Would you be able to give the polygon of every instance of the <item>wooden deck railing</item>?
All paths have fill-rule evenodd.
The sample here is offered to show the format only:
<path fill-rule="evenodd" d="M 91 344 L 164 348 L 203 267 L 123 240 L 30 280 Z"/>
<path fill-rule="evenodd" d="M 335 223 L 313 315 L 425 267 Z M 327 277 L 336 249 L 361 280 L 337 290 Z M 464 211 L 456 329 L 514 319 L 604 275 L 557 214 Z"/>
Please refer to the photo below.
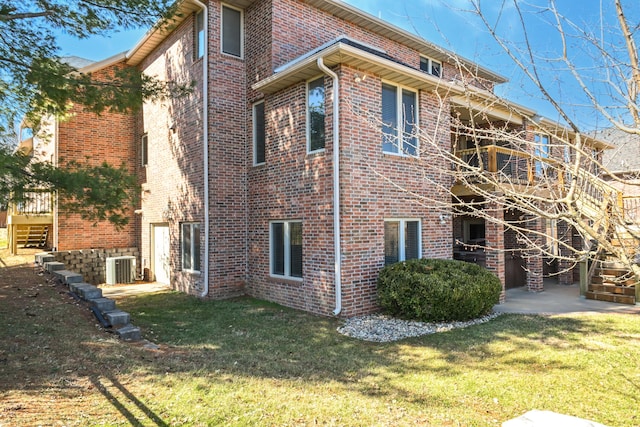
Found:
<path fill-rule="evenodd" d="M 575 177 L 567 173 L 566 166 L 561 162 L 552 158 L 542 158 L 526 152 L 496 145 L 490 145 L 482 147 L 455 151 L 456 156 L 467 164 L 495 174 L 496 181 L 510 182 L 515 184 L 530 185 L 552 186 L 558 189 L 565 189 L 567 184 L 573 179 L 577 180 L 578 198 L 591 212 L 595 216 L 600 216 L 607 209 L 615 210 L 627 221 L 640 222 L 640 196 L 634 197 L 627 197 L 619 190 L 610 185 L 605 181 L 585 169 L 581 169 Z"/>
<path fill-rule="evenodd" d="M 564 185 L 564 174 L 557 172 L 563 169 L 557 167 L 559 163 L 553 159 L 536 157 L 529 153 L 522 151 L 496 145 L 490 145 L 482 147 L 455 151 L 456 156 L 471 166 L 478 167 L 487 172 L 498 173 L 497 180 L 507 180 L 519 184 L 533 184 L 540 180 L 546 180 L 559 181 Z"/>
<path fill-rule="evenodd" d="M 52 193 L 49 191 L 41 190 L 35 190 L 24 193 L 24 197 L 23 200 L 17 203 L 10 203 L 8 207 L 8 216 L 17 215 L 27 215 L 50 214 L 53 212 Z"/>

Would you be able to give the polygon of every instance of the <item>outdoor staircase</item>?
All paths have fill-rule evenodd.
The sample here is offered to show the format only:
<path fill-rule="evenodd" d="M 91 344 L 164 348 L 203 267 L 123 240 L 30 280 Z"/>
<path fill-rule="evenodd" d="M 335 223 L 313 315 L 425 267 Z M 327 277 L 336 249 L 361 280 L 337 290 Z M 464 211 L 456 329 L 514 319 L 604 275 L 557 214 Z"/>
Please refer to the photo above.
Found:
<path fill-rule="evenodd" d="M 589 299 L 605 301 L 624 304 L 636 304 L 635 291 L 635 280 L 632 272 L 617 262 L 605 259 L 596 261 L 597 265 L 588 287 L 585 297 Z"/>
<path fill-rule="evenodd" d="M 635 228 L 630 222 L 625 212 L 624 196 L 622 192 L 611 186 L 600 178 L 584 171 L 576 178 L 582 183 L 578 186 L 584 190 L 578 199 L 579 209 L 587 218 L 591 220 L 593 229 L 606 236 L 608 241 L 613 248 L 633 260 L 640 245 L 639 233 L 631 231 Z M 636 280 L 633 272 L 609 253 L 599 248 L 591 262 L 591 267 L 588 271 L 587 286 L 584 298 L 624 304 L 635 304 L 639 300 Z"/>
<path fill-rule="evenodd" d="M 95 316 L 105 329 L 112 331 L 120 338 L 127 341 L 137 341 L 141 340 L 141 332 L 140 328 L 135 326 L 130 323 L 130 317 L 129 313 L 117 309 L 115 301 L 111 299 L 103 297 L 101 289 L 93 285 L 84 282 L 82 275 L 65 269 L 64 263 L 56 262 L 53 255 L 46 253 L 35 254 L 35 263 L 42 268 L 44 272 L 50 274 L 57 283 L 68 286 L 70 293 L 76 298 L 86 303 Z"/>
<path fill-rule="evenodd" d="M 16 229 L 16 244 L 25 247 L 31 246 L 34 247 L 45 247 L 49 230 L 49 225 L 35 224 L 29 225 L 18 225 Z"/>

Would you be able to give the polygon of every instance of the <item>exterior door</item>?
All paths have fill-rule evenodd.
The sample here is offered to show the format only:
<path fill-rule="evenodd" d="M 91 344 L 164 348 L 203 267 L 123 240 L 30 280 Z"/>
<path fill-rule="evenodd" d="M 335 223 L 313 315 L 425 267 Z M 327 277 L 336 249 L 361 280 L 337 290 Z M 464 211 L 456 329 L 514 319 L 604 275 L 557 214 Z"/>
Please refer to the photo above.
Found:
<path fill-rule="evenodd" d="M 165 225 L 155 225 L 152 227 L 153 239 L 153 272 L 156 282 L 169 285 L 170 283 L 170 248 L 169 227 Z"/>

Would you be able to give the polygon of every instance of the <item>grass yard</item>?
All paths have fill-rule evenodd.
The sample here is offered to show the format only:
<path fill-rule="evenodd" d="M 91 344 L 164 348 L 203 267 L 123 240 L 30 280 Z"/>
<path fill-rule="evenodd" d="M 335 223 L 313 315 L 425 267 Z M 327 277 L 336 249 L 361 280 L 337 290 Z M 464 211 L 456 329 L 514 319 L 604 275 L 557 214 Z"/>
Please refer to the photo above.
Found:
<path fill-rule="evenodd" d="M 0 336 L 0 426 L 20 425 L 259 426 L 402 426 L 406 425 L 467 426 L 498 425 L 531 409 L 543 409 L 586 418 L 612 426 L 640 426 L 640 320 L 632 315 L 604 315 L 549 317 L 505 315 L 482 325 L 386 344 L 365 343 L 336 333 L 340 320 L 321 318 L 247 298 L 225 301 L 204 301 L 178 293 L 151 294 L 119 301 L 118 307 L 130 312 L 146 338 L 160 346 L 156 349 L 120 342 L 99 328 L 86 310 L 66 294 L 62 287 L 49 285 L 27 267 L 0 268 Z"/>

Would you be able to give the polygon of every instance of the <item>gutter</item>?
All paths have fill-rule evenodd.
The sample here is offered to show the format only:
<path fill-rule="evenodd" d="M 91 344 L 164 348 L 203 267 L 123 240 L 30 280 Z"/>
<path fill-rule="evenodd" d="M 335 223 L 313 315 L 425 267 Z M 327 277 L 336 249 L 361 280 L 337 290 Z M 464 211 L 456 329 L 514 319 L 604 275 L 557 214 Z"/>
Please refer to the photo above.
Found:
<path fill-rule="evenodd" d="M 340 314 L 342 310 L 342 293 L 341 270 L 341 260 L 342 256 L 341 251 L 340 214 L 340 180 L 339 157 L 340 152 L 339 125 L 339 80 L 337 75 L 324 64 L 323 57 L 317 58 L 317 65 L 319 69 L 332 78 L 333 82 L 333 217 L 334 239 L 334 274 L 335 296 L 335 309 L 332 313 L 336 316 Z"/>
<path fill-rule="evenodd" d="M 209 290 L 209 251 L 210 241 L 209 218 L 209 205 L 210 201 L 209 194 L 209 180 L 208 131 L 208 57 L 209 49 L 208 32 L 209 28 L 208 21 L 208 10 L 205 4 L 197 0 L 191 0 L 203 10 L 203 25 L 205 33 L 204 42 L 204 54 L 202 59 L 203 73 L 202 93 L 203 115 L 203 163 L 204 205 L 204 254 L 202 267 L 203 279 L 203 290 L 200 296 L 204 297 L 208 296 Z"/>

